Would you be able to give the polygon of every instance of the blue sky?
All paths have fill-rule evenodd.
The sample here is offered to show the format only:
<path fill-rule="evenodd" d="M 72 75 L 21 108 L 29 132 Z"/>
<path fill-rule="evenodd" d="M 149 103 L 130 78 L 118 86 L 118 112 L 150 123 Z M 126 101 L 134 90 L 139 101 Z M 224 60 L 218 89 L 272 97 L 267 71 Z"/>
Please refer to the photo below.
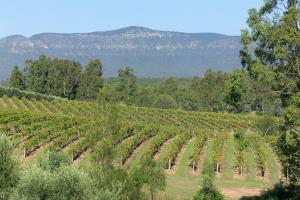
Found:
<path fill-rule="evenodd" d="M 239 35 L 241 29 L 246 27 L 247 11 L 252 7 L 259 8 L 262 4 L 264 0 L 163 0 L 0 0 L 0 38 L 10 35 L 19 34 L 30 36 L 37 33 L 46 32 L 73 33 L 71 32 L 86 32 L 111 30 L 128 26 L 142 26 L 154 29 L 188 32 L 213 32 L 222 33 L 230 35 Z"/>

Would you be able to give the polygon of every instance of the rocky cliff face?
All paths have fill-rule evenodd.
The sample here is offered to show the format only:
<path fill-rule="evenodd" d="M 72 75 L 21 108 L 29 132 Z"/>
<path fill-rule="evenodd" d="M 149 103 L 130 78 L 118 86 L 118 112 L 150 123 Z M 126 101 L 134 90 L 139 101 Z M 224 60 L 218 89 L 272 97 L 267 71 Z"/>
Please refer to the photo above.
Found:
<path fill-rule="evenodd" d="M 0 39 L 0 78 L 7 78 L 10 71 L 15 64 L 22 65 L 26 59 L 32 59 L 37 58 L 40 54 L 44 54 L 48 56 L 79 60 L 84 65 L 89 59 L 100 58 L 104 67 L 104 76 L 111 76 L 116 75 L 118 68 L 131 65 L 139 76 L 150 76 L 154 77 L 169 76 L 190 76 L 202 74 L 208 68 L 219 70 L 229 71 L 240 66 L 239 59 L 240 39 L 239 37 L 210 33 L 184 33 L 152 30 L 147 28 L 139 27 L 129 27 L 105 32 L 79 33 L 69 34 L 47 33 L 38 34 L 28 38 L 17 35 Z"/>

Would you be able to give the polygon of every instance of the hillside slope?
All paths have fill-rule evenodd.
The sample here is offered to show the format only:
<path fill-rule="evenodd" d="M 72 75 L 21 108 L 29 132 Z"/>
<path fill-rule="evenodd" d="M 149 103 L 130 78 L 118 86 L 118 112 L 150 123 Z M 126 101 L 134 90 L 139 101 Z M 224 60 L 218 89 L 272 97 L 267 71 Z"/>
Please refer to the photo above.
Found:
<path fill-rule="evenodd" d="M 159 195 L 173 199 L 191 199 L 193 194 L 199 189 L 199 183 L 202 179 L 201 173 L 204 163 L 211 160 L 216 168 L 216 185 L 224 195 L 230 199 L 243 196 L 258 195 L 262 190 L 272 186 L 278 180 L 280 172 L 276 165 L 276 158 L 266 140 L 255 132 L 254 123 L 260 116 L 218 113 L 192 112 L 177 110 L 166 110 L 118 105 L 114 108 L 118 113 L 118 119 L 120 126 L 119 132 L 114 133 L 114 145 L 116 150 L 114 165 L 129 170 L 135 168 L 143 156 L 148 155 L 154 158 L 165 171 L 167 179 L 167 189 Z M 107 138 L 111 136 L 107 131 L 107 126 L 105 118 L 108 113 L 102 110 L 104 106 L 93 102 L 60 100 L 56 99 L 51 101 L 30 99 L 2 96 L 0 100 L 0 134 L 8 136 L 15 146 L 13 154 L 24 164 L 46 157 L 49 150 L 63 152 L 70 156 L 75 164 L 88 169 L 92 151 L 100 147 Z M 245 130 L 245 136 L 250 148 L 242 150 L 235 148 L 241 142 L 233 136 L 235 130 Z M 238 172 L 242 168 L 242 175 Z M 105 107 L 105 109 L 114 107 Z"/>

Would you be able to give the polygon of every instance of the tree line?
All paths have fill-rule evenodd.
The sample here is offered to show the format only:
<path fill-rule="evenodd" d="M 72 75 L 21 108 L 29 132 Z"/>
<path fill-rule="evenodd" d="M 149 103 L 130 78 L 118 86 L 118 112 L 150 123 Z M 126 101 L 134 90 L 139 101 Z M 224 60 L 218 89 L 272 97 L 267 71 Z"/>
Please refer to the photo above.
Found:
<path fill-rule="evenodd" d="M 27 60 L 25 69 L 21 71 L 18 66 L 15 66 L 10 76 L 9 85 L 23 90 L 28 90 L 39 93 L 71 99 L 84 99 L 88 100 L 95 99 L 98 91 L 103 85 L 102 74 L 102 65 L 99 59 L 92 60 L 83 68 L 79 62 L 65 59 L 53 59 L 42 55 L 36 60 Z"/>
<path fill-rule="evenodd" d="M 241 113 L 247 113 L 254 112 L 279 116 L 283 115 L 283 109 L 290 104 L 290 96 L 273 90 L 275 86 L 265 81 L 272 80 L 275 84 L 279 84 L 270 77 L 263 77 L 258 79 L 252 76 L 250 72 L 245 69 L 238 69 L 230 73 L 227 73 L 219 71 L 207 70 L 202 77 L 196 76 L 192 78 L 182 78 L 170 77 L 162 79 L 148 78 L 138 78 L 131 67 L 121 68 L 118 71 L 118 77 L 104 79 L 102 76 L 102 65 L 99 59 L 91 60 L 83 69 L 80 63 L 71 60 L 53 59 L 41 55 L 38 60 L 27 60 L 25 69 L 22 72 L 16 65 L 13 70 L 9 82 L 10 86 L 24 90 L 71 99 L 92 100 L 99 99 L 109 102 L 115 102 L 138 106 L 168 109 L 182 109 L 192 111 L 226 112 Z M 299 88 L 293 88 L 294 94 Z"/>

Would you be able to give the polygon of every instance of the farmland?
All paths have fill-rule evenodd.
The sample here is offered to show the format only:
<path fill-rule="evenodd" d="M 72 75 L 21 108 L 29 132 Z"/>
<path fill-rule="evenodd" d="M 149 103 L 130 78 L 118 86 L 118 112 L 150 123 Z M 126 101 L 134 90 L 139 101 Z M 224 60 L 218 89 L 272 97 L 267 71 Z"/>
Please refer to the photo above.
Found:
<path fill-rule="evenodd" d="M 268 188 L 278 181 L 281 175 L 280 165 L 271 144 L 257 132 L 255 124 L 259 117 L 255 115 L 202 112 L 191 112 L 179 110 L 158 109 L 129 106 L 119 104 L 114 108 L 120 128 L 115 140 L 116 154 L 114 161 L 115 167 L 131 170 L 139 163 L 139 159 L 145 155 L 153 157 L 165 171 L 167 184 L 166 190 L 158 194 L 161 198 L 168 197 L 176 199 L 186 198 L 191 199 L 193 195 L 198 189 L 202 179 L 203 164 L 211 158 L 216 176 L 216 185 L 228 199 L 236 199 L 242 196 L 259 194 L 261 190 Z M 90 167 L 91 153 L 108 137 L 106 124 L 107 106 L 98 102 L 74 101 L 55 99 L 50 101 L 46 100 L 39 100 L 2 96 L 0 100 L 0 131 L 9 137 L 15 147 L 14 153 L 23 164 L 31 163 L 38 158 L 44 158 L 49 151 L 56 151 L 63 152 L 68 155 L 75 165 L 84 168 Z"/>

